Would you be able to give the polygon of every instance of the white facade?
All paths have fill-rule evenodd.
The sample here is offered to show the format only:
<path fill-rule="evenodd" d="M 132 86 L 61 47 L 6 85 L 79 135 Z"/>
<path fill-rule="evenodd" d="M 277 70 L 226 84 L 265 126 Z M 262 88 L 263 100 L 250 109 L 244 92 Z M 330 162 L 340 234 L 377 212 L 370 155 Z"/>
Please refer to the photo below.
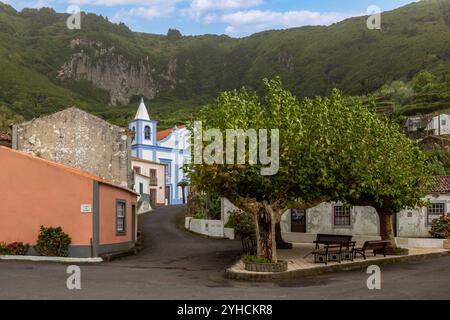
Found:
<path fill-rule="evenodd" d="M 150 186 L 150 178 L 146 176 L 139 174 L 135 173 L 134 178 L 134 191 L 140 194 L 140 195 L 145 194 L 149 194 Z"/>
<path fill-rule="evenodd" d="M 134 120 L 130 122 L 129 129 L 135 132 L 135 137 L 132 142 L 132 156 L 142 159 L 156 162 L 167 165 L 166 175 L 165 179 L 166 185 L 165 195 L 168 204 L 181 204 L 183 199 L 182 192 L 182 188 L 177 185 L 182 181 L 188 181 L 183 169 L 183 166 L 190 161 L 190 131 L 184 126 L 176 127 L 157 133 L 157 122 L 149 117 L 144 101 L 141 101 L 138 111 Z"/>
<path fill-rule="evenodd" d="M 166 167 L 165 165 L 154 162 L 136 158 L 132 158 L 131 160 L 133 169 L 136 173 L 136 169 L 138 168 L 141 174 L 135 174 L 135 183 L 134 188 L 136 192 L 140 193 L 140 188 L 139 184 L 142 178 L 146 178 L 147 180 L 148 187 L 144 185 L 145 193 L 150 195 L 154 190 L 155 194 L 155 205 L 165 205 L 165 175 Z M 152 182 L 150 178 L 151 174 L 151 170 L 155 170 L 156 174 L 156 185 Z"/>
<path fill-rule="evenodd" d="M 432 134 L 437 135 L 443 135 L 450 134 L 450 115 L 446 114 L 441 114 L 441 115 L 433 117 L 431 121 L 429 123 L 426 128 L 427 131 L 432 131 Z"/>
<path fill-rule="evenodd" d="M 370 207 L 355 206 L 346 211 L 341 204 L 333 202 L 326 202 L 312 208 L 298 211 L 291 209 L 286 211 L 282 216 L 280 225 L 285 241 L 294 242 L 313 242 L 317 233 L 331 234 L 353 235 L 355 240 L 360 241 L 371 239 L 379 239 L 380 232 L 379 219 L 378 215 L 375 209 Z M 408 210 L 403 210 L 398 213 L 396 224 L 398 237 L 413 238 L 431 238 L 430 231 L 432 218 L 436 218 L 440 215 L 433 215 L 431 210 L 425 207 Z M 439 193 L 441 194 L 430 195 L 426 197 L 440 214 L 450 214 L 450 193 Z M 230 201 L 224 198 L 222 201 L 222 220 L 227 223 L 229 211 L 238 210 Z M 346 215 L 345 219 L 339 218 L 343 211 Z"/>

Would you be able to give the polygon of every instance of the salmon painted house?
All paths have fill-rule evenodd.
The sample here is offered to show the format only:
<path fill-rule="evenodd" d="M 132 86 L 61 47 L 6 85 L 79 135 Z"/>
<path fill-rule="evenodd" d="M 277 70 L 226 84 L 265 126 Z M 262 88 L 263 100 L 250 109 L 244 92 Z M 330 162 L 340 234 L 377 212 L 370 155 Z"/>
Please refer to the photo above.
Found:
<path fill-rule="evenodd" d="M 137 228 L 136 210 L 137 194 L 128 188 L 116 185 L 100 178 L 82 171 L 0 146 L 0 242 L 21 242 L 35 245 L 41 224 L 47 227 L 61 227 L 63 231 L 69 235 L 72 240 L 69 250 L 69 255 L 73 257 L 95 257 L 107 253 L 125 250 L 133 248 L 136 240 Z"/>

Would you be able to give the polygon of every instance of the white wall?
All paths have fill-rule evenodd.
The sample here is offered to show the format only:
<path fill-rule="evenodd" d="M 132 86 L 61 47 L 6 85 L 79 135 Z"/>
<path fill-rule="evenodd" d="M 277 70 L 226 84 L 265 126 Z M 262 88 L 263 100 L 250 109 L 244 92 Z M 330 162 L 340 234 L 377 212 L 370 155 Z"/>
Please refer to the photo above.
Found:
<path fill-rule="evenodd" d="M 148 183 L 149 187 L 147 188 L 145 193 L 149 194 L 148 188 L 155 189 L 157 193 L 156 200 L 158 204 L 164 204 L 165 200 L 165 166 L 160 164 L 154 163 L 149 163 L 145 161 L 140 161 L 132 160 L 132 167 L 141 167 L 141 173 L 146 176 L 150 176 L 150 169 L 156 170 L 157 177 L 157 181 L 158 185 L 155 187 L 149 185 L 149 178 Z M 139 185 L 135 182 L 135 191 L 139 192 Z"/>
<path fill-rule="evenodd" d="M 426 129 L 429 130 L 434 130 L 433 134 L 438 135 L 439 133 L 439 119 L 441 123 L 440 126 L 440 134 L 442 135 L 446 134 L 450 134 L 450 115 L 446 114 L 441 114 L 440 116 L 436 116 L 431 120 Z"/>
<path fill-rule="evenodd" d="M 427 208 L 415 208 L 417 209 L 403 210 L 398 213 L 398 235 L 401 237 L 430 237 L 429 231 L 430 227 L 427 223 Z M 443 194 L 434 196 L 430 195 L 425 198 L 430 201 L 445 202 L 446 204 L 446 213 L 450 213 L 450 194 Z"/>
<path fill-rule="evenodd" d="M 143 193 L 145 194 L 149 194 L 149 178 L 147 177 L 145 177 L 139 174 L 135 174 L 134 177 L 135 182 L 134 187 L 134 191 L 138 193 L 140 193 L 140 183 L 144 184 L 143 185 Z"/>
<path fill-rule="evenodd" d="M 185 223 L 185 227 L 189 230 L 196 233 L 208 236 L 215 237 L 220 237 L 220 238 L 224 237 L 224 223 L 220 220 L 212 220 L 194 219 L 190 217 L 187 217 Z"/>
<path fill-rule="evenodd" d="M 378 239 L 380 230 L 379 223 L 379 218 L 375 209 L 371 207 L 364 207 L 356 206 L 351 209 L 351 227 L 338 227 L 333 225 L 333 203 L 322 203 L 317 206 L 307 210 L 306 234 L 301 235 L 304 239 L 309 239 L 311 234 L 324 233 L 353 235 L 358 239 Z M 411 237 L 416 238 L 431 237 L 429 233 L 430 226 L 427 225 L 427 208 L 418 208 L 413 210 L 403 210 L 397 214 L 398 237 Z M 301 233 L 291 232 L 291 211 L 287 210 L 283 215 L 280 223 L 282 232 L 286 242 L 298 237 L 294 237 L 295 234 L 300 235 Z M 223 197 L 221 217 L 225 224 L 228 220 L 228 212 L 238 209 L 227 199 Z M 427 196 L 430 201 L 446 201 L 446 212 L 450 214 L 450 194 L 445 195 Z"/>

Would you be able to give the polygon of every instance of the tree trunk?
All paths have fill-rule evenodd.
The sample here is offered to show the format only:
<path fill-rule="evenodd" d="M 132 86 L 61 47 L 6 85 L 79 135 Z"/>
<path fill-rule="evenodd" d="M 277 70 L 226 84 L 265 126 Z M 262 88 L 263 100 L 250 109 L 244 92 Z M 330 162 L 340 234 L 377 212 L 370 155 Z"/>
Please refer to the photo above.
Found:
<path fill-rule="evenodd" d="M 275 234 L 275 219 L 273 211 L 271 206 L 265 201 L 258 206 L 258 210 L 256 214 L 256 225 L 257 247 L 257 254 L 262 257 L 271 262 L 277 262 L 277 254 Z"/>
<path fill-rule="evenodd" d="M 377 209 L 380 219 L 380 235 L 382 239 L 390 242 L 389 244 L 389 248 L 393 248 L 393 249 L 397 248 L 395 241 L 393 226 L 393 217 L 394 215 L 389 210 L 385 209 Z"/>
<path fill-rule="evenodd" d="M 185 192 L 185 186 L 182 186 L 182 203 L 185 204 L 186 203 Z"/>
<path fill-rule="evenodd" d="M 277 222 L 275 226 L 275 235 L 277 247 L 277 249 L 292 249 L 293 247 L 292 243 L 285 242 L 282 237 L 281 226 L 280 222 Z"/>

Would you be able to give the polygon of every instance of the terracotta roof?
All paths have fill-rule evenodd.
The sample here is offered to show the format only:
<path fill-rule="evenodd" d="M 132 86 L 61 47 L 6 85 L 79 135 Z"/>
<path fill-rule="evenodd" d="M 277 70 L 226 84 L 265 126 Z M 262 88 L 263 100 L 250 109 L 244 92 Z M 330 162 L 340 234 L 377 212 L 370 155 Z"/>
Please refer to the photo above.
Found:
<path fill-rule="evenodd" d="M 0 132 L 0 140 L 5 141 L 12 141 L 11 135 L 7 133 L 3 132 Z"/>
<path fill-rule="evenodd" d="M 450 176 L 436 176 L 435 178 L 434 176 L 435 183 L 432 189 L 432 192 L 439 193 L 449 193 L 450 191 Z"/>
<path fill-rule="evenodd" d="M 130 189 L 126 187 L 121 186 L 108 181 L 84 171 L 77 169 L 64 165 L 48 160 L 41 158 L 19 151 L 1 146 L 0 145 L 0 150 L 5 150 L 9 152 L 13 152 L 22 156 L 27 157 L 33 160 L 43 162 L 51 166 L 56 167 L 60 169 L 83 177 L 117 188 L 127 191 L 136 195 L 140 195 L 139 194 Z"/>
<path fill-rule="evenodd" d="M 145 163 L 154 164 L 164 166 L 166 166 L 166 164 L 161 163 L 154 161 L 147 160 L 135 157 L 132 157 L 131 160 L 133 161 Z"/>
<path fill-rule="evenodd" d="M 157 132 L 157 139 L 158 141 L 162 140 L 167 137 L 172 133 L 173 129 L 174 128 L 171 128 L 163 130 Z M 183 128 L 186 128 L 186 125 L 182 124 L 184 125 L 180 125 L 176 126 L 180 129 Z"/>

